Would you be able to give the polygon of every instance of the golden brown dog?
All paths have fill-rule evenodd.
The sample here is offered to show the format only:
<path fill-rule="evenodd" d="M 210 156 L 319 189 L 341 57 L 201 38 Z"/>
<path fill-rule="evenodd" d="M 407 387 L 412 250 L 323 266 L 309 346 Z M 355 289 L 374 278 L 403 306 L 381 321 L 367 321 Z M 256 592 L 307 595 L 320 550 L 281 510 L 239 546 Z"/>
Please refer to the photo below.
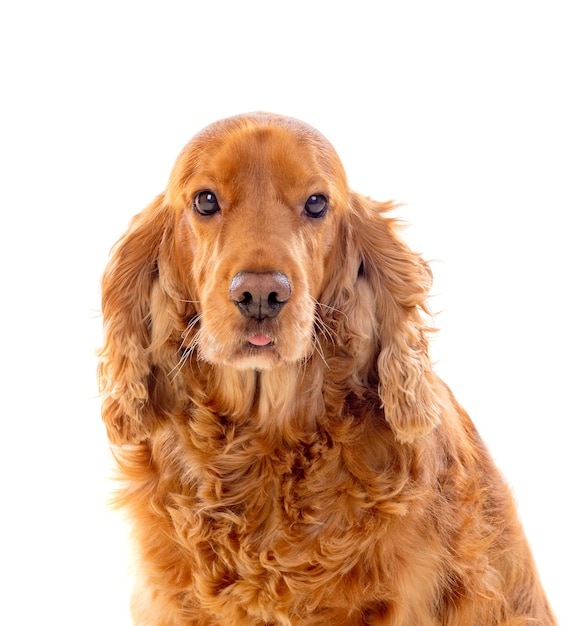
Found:
<path fill-rule="evenodd" d="M 137 216 L 115 247 L 103 279 L 104 344 L 100 367 L 104 419 L 124 484 L 119 500 L 132 517 L 140 561 L 133 610 L 138 626 L 319 625 L 449 626 L 550 625 L 554 623 L 510 494 L 467 415 L 433 371 L 428 354 L 427 294 L 432 280 L 428 266 L 399 239 L 395 221 L 385 215 L 391 208 L 350 191 L 340 160 L 327 140 L 311 127 L 294 119 L 262 113 L 235 117 L 212 124 L 193 138 L 178 158 L 166 191 Z"/>

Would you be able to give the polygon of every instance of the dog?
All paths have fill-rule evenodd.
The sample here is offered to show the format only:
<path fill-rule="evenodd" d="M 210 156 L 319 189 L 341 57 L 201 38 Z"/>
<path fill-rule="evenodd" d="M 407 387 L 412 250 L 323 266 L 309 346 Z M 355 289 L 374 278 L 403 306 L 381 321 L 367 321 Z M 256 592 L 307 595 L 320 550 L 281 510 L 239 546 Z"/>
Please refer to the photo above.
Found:
<path fill-rule="evenodd" d="M 102 280 L 104 339 L 99 365 L 102 413 L 123 485 L 116 498 L 132 520 L 139 561 L 132 610 L 138 626 L 363 626 L 476 626 L 555 625 L 555 620 L 543 590 L 510 493 L 471 420 L 433 370 L 427 346 L 432 327 L 427 301 L 432 275 L 427 263 L 403 242 L 390 203 L 377 202 L 351 191 L 336 151 L 318 131 L 301 121 L 273 114 L 257 113 L 223 119 L 200 131 L 179 154 L 165 191 L 137 216 L 114 248 Z"/>

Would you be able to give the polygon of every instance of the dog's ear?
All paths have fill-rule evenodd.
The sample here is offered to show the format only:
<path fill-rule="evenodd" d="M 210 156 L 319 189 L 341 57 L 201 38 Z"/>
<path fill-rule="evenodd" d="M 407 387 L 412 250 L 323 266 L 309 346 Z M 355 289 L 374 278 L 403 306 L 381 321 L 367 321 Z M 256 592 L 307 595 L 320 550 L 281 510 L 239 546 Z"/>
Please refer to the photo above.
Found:
<path fill-rule="evenodd" d="M 147 438 L 163 411 L 162 399 L 170 395 L 162 390 L 167 383 L 167 372 L 158 371 L 166 360 L 160 353 L 165 348 L 171 329 L 171 299 L 167 295 L 169 279 L 159 274 L 171 264 L 163 261 L 171 255 L 172 224 L 162 194 L 141 213 L 134 217 L 127 231 L 114 247 L 102 280 L 102 307 L 104 331 L 104 344 L 100 352 L 99 373 L 99 385 L 103 397 L 102 414 L 110 441 L 114 444 L 136 443 Z"/>
<path fill-rule="evenodd" d="M 379 203 L 351 192 L 346 222 L 342 225 L 341 246 L 345 253 L 340 259 L 339 280 L 341 295 L 335 298 L 332 305 L 340 311 L 350 334 L 367 337 L 358 344 L 366 346 L 357 352 L 373 362 L 366 364 L 368 371 L 375 371 L 378 378 L 378 390 L 387 420 L 398 440 L 404 442 L 411 442 L 427 434 L 439 421 L 441 410 L 438 391 L 439 381 L 432 369 L 428 351 L 428 333 L 432 330 L 422 317 L 429 314 L 426 300 L 432 281 L 431 269 L 422 258 L 407 247 L 398 236 L 396 219 L 384 215 L 395 207 L 390 203 Z"/>

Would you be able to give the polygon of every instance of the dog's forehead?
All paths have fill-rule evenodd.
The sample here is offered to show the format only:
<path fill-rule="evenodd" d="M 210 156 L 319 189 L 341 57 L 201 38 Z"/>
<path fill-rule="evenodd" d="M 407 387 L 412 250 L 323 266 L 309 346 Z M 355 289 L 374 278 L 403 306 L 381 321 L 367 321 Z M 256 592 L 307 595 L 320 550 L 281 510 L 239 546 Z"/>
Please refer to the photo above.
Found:
<path fill-rule="evenodd" d="M 268 113 L 255 113 L 223 119 L 209 125 L 196 134 L 183 150 L 177 161 L 175 170 L 181 180 L 200 172 L 209 171 L 231 181 L 238 176 L 246 177 L 250 174 L 263 177 L 275 174 L 297 179 L 305 179 L 316 176 L 327 177 L 339 185 L 346 182 L 344 170 L 336 151 L 324 135 L 308 124 L 294 118 Z"/>
<path fill-rule="evenodd" d="M 193 137 L 192 142 L 207 143 L 218 143 L 236 135 L 241 137 L 264 136 L 272 134 L 277 130 L 279 136 L 286 135 L 288 139 L 293 139 L 296 143 L 313 142 L 333 150 L 332 146 L 325 136 L 312 126 L 296 118 L 271 113 L 257 112 L 258 113 L 243 114 L 219 120 L 209 125 L 200 131 Z"/>

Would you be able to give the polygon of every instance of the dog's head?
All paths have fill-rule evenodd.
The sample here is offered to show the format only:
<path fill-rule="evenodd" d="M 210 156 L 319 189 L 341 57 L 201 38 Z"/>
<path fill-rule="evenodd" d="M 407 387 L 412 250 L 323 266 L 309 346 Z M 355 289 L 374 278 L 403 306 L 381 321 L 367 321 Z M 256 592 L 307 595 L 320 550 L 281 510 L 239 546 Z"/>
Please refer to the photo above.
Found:
<path fill-rule="evenodd" d="M 352 375 L 364 384 L 377 381 L 387 418 L 400 439 L 411 439 L 429 430 L 439 415 L 431 388 L 433 379 L 427 354 L 426 329 L 420 316 L 431 281 L 428 266 L 399 240 L 393 220 L 382 215 L 392 207 L 359 196 L 349 189 L 342 164 L 329 142 L 311 126 L 290 118 L 263 113 L 233 117 L 213 124 L 196 135 L 178 157 L 166 191 L 138 216 L 116 246 L 103 279 L 103 309 L 106 342 L 101 355 L 101 384 L 105 397 L 103 413 L 112 440 L 139 440 L 150 435 L 151 424 L 169 411 L 188 371 L 183 359 L 197 359 L 217 368 L 269 370 L 281 367 L 305 367 L 315 350 L 323 357 L 337 351 L 357 364 Z"/>
<path fill-rule="evenodd" d="M 233 118 L 213 124 L 194 137 L 177 159 L 165 200 L 172 208 L 176 227 L 175 260 L 191 291 L 190 297 L 198 302 L 199 318 L 198 331 L 193 333 L 200 358 L 215 364 L 228 364 L 238 368 L 265 369 L 307 358 L 313 349 L 315 311 L 329 272 L 328 267 L 339 247 L 337 233 L 348 203 L 348 189 L 343 168 L 333 148 L 320 133 L 303 123 L 278 116 L 262 114 Z"/>

